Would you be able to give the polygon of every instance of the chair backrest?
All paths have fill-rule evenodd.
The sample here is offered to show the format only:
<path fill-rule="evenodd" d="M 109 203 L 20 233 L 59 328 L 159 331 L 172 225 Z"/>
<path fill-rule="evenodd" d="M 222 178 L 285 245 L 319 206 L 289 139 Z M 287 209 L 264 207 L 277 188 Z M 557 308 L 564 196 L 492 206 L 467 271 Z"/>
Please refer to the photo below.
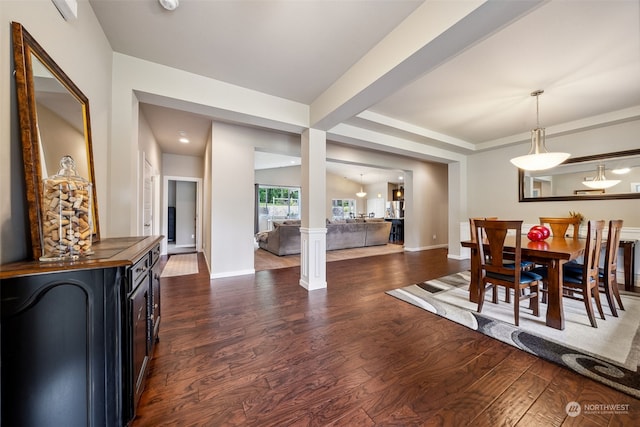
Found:
<path fill-rule="evenodd" d="M 605 274 L 615 274 L 617 270 L 617 262 L 618 250 L 620 239 L 620 235 L 623 224 L 623 220 L 610 220 L 609 224 L 606 247 L 605 253 L 604 266 Z"/>
<path fill-rule="evenodd" d="M 569 226 L 573 226 L 573 230 L 572 238 L 577 239 L 579 235 L 580 219 L 577 217 L 539 217 L 540 225 L 544 225 L 548 224 L 551 229 L 551 233 L 553 237 L 565 237 Z"/>
<path fill-rule="evenodd" d="M 599 263 L 602 244 L 603 231 L 605 224 L 605 220 L 599 220 L 595 221 L 589 221 L 587 225 L 587 231 L 582 276 L 586 280 L 599 281 Z"/>
<path fill-rule="evenodd" d="M 499 218 L 497 217 L 477 217 L 475 218 L 469 218 L 470 226 L 470 240 L 473 241 L 477 241 L 477 231 L 476 229 L 475 222 L 481 220 L 496 220 Z M 484 238 L 484 235 L 481 235 L 482 238 Z"/>
<path fill-rule="evenodd" d="M 519 283 L 521 268 L 510 268 L 504 266 L 505 254 L 504 250 L 505 244 L 505 240 L 508 234 L 513 234 L 515 238 L 515 247 L 513 253 L 509 252 L 509 261 L 514 261 L 517 266 L 521 264 L 521 232 L 523 220 L 475 220 L 476 236 L 484 235 L 486 241 L 485 245 L 478 243 L 478 260 L 483 276 L 488 272 L 510 276 L 514 276 L 514 282 Z M 488 248 L 484 248 L 486 244 Z"/>

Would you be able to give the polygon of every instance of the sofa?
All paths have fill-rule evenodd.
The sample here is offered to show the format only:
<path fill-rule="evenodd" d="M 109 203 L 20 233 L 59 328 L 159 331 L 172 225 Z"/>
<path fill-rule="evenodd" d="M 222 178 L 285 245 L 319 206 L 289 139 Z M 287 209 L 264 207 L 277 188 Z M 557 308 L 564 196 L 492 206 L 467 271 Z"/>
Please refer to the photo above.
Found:
<path fill-rule="evenodd" d="M 349 220 L 327 221 L 326 248 L 332 250 L 382 245 L 388 244 L 391 224 L 383 219 L 367 218 Z M 256 237 L 259 247 L 280 256 L 300 253 L 301 246 L 300 233 L 300 221 L 275 222 L 272 230 L 258 233 Z"/>

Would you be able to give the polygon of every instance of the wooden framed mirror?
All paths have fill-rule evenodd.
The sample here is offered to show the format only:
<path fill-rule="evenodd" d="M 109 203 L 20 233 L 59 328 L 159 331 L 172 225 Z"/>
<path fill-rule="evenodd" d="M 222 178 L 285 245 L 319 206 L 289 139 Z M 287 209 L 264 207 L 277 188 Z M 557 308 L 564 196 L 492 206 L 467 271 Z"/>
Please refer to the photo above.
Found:
<path fill-rule="evenodd" d="M 42 179 L 56 174 L 60 168 L 59 162 L 63 155 L 71 155 L 75 161 L 78 174 L 91 182 L 93 191 L 92 217 L 93 221 L 93 241 L 98 241 L 100 237 L 95 178 L 92 150 L 91 130 L 88 99 L 20 23 L 12 22 L 12 30 L 17 99 L 23 153 L 26 188 L 33 258 L 37 259 L 41 256 L 42 241 L 40 213 L 40 205 L 42 194 Z"/>
<path fill-rule="evenodd" d="M 539 171 L 529 171 L 519 170 L 519 202 L 548 201 L 590 200 L 631 199 L 640 198 L 640 149 L 636 149 L 589 156 L 571 158 L 555 168 Z M 619 181 L 614 185 L 607 188 L 592 188 L 583 183 L 592 181 L 597 174 L 599 167 L 603 169 L 606 179 Z"/>

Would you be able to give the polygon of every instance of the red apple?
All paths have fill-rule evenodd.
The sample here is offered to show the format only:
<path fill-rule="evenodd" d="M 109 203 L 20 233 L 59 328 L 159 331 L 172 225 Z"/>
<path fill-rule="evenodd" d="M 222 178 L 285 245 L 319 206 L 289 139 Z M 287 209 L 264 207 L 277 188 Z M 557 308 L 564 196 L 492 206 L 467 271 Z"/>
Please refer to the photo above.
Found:
<path fill-rule="evenodd" d="M 540 230 L 532 229 L 528 232 L 527 237 L 532 241 L 540 241 L 544 240 L 543 235 L 543 234 Z"/>
<path fill-rule="evenodd" d="M 541 232 L 543 237 L 543 239 L 548 239 L 546 238 L 550 237 L 550 230 L 546 226 L 540 225 L 536 225 L 532 227 L 531 227 L 530 231 L 533 230 L 537 230 Z"/>

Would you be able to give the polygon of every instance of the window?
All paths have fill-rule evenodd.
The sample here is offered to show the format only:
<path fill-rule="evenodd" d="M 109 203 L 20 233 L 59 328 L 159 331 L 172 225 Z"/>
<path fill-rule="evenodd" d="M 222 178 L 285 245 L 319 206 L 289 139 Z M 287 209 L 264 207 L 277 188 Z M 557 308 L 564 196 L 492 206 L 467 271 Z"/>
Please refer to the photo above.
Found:
<path fill-rule="evenodd" d="M 355 199 L 332 199 L 332 220 L 337 220 L 350 218 L 354 218 L 356 214 L 356 203 Z"/>
<path fill-rule="evenodd" d="M 300 187 L 283 187 L 258 185 L 257 192 L 257 207 L 258 231 L 272 230 L 273 221 L 292 219 L 300 219 Z"/>

